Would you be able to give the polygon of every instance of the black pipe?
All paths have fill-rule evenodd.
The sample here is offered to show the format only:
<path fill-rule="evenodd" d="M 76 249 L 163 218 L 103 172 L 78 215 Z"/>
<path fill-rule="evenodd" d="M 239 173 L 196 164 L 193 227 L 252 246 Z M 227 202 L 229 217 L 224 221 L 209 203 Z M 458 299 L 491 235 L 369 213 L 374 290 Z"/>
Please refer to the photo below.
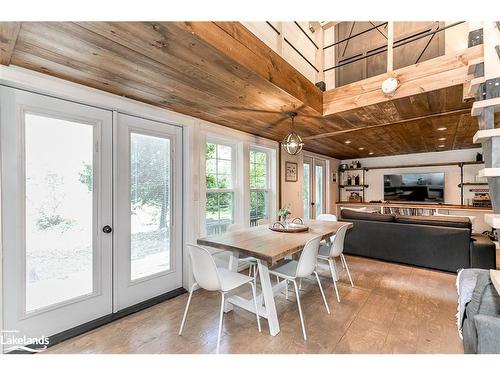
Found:
<path fill-rule="evenodd" d="M 316 49 L 320 49 L 319 48 L 313 40 L 300 25 L 297 21 L 294 21 L 294 22 L 296 25 L 309 40 L 315 47 Z"/>
<path fill-rule="evenodd" d="M 342 40 L 336 42 L 323 48 L 324 50 L 334 46 L 343 42 L 347 41 L 352 38 L 356 37 L 365 33 L 373 30 L 378 28 L 378 27 L 386 25 L 389 22 L 385 22 L 378 25 L 376 25 L 370 28 L 353 35 L 346 38 Z"/>
<path fill-rule="evenodd" d="M 461 21 L 435 30 L 431 30 L 424 33 L 420 33 L 416 34 L 409 37 L 406 37 L 394 43 L 393 48 L 396 48 L 407 44 L 423 38 L 430 35 L 434 35 L 437 33 L 458 25 L 463 23 L 466 21 Z M 344 60 L 348 62 L 343 63 L 339 63 L 338 65 L 325 69 L 324 72 L 326 72 L 357 61 L 368 58 L 373 56 L 387 51 L 388 47 L 384 45 L 384 48 L 378 51 L 379 48 L 372 50 L 378 52 L 371 53 L 369 50 L 366 54 L 358 58 L 353 60 L 351 58 Z M 412 38 L 416 35 L 419 37 Z"/>

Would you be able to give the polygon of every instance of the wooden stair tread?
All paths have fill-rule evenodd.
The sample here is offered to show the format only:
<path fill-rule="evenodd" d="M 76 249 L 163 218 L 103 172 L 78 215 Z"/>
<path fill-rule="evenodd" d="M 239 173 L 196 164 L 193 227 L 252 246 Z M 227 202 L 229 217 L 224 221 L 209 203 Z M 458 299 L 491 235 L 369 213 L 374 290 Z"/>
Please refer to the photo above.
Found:
<path fill-rule="evenodd" d="M 496 129 L 492 129 L 480 130 L 476 132 L 473 138 L 473 142 L 476 143 L 480 143 L 491 138 L 496 137 L 500 137 L 500 128 L 494 128 Z"/>
<path fill-rule="evenodd" d="M 487 108 L 492 107 L 494 108 L 494 112 L 496 112 L 500 111 L 500 97 L 498 98 L 487 99 L 483 100 L 474 102 L 472 107 L 471 114 L 473 116 L 477 116 L 481 115 L 484 109 Z"/>
<path fill-rule="evenodd" d="M 481 169 L 478 173 L 479 176 L 482 177 L 500 177 L 500 168 L 496 167 L 498 168 L 487 168 Z"/>

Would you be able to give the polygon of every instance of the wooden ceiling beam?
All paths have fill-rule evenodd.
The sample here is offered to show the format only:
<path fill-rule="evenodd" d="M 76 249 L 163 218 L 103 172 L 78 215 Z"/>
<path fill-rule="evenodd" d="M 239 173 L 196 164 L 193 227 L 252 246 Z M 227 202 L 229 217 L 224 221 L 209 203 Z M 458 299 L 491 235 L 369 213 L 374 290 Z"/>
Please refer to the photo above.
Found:
<path fill-rule="evenodd" d="M 480 57 L 483 52 L 483 46 L 479 45 L 454 54 L 449 54 L 390 72 L 330 90 L 324 93 L 323 104 L 323 115 L 327 116 L 333 114 L 356 108 L 380 103 L 421 93 L 440 89 L 451 86 L 465 83 L 468 78 L 468 61 Z M 399 86 L 395 94 L 391 97 L 384 95 L 381 89 L 382 82 L 389 77 L 396 77 L 399 82 Z"/>
<path fill-rule="evenodd" d="M 21 22 L 0 22 L 0 64 L 5 65 L 9 65 L 20 30 Z"/>
<path fill-rule="evenodd" d="M 239 22 L 175 22 L 178 27 L 191 33 L 197 38 L 214 48 L 236 63 L 241 65 L 275 85 L 288 94 L 299 100 L 305 105 L 315 110 L 318 114 L 322 114 L 323 108 L 323 93 L 312 83 L 263 42 L 253 34 Z"/>

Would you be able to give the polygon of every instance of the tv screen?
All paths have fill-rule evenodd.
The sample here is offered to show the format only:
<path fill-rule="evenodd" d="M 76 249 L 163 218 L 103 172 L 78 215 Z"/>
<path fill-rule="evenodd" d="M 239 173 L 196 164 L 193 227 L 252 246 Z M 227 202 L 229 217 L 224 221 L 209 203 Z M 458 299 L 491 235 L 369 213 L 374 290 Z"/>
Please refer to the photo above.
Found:
<path fill-rule="evenodd" d="M 396 202 L 411 202 L 434 203 L 444 203 L 444 181 L 445 177 L 443 172 L 436 173 L 412 173 L 393 175 L 384 175 L 384 200 Z"/>

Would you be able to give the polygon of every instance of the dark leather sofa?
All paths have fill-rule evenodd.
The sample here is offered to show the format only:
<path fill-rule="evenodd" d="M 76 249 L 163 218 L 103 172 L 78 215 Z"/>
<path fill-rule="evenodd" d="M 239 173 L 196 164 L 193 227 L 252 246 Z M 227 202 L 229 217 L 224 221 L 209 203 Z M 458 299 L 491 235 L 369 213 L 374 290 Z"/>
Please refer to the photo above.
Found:
<path fill-rule="evenodd" d="M 462 268 L 472 268 L 495 269 L 495 262 L 496 252 L 494 243 L 487 237 L 479 234 L 472 234 L 471 223 L 469 218 L 433 216 L 401 216 L 366 212 L 343 209 L 341 213 L 341 220 L 352 222 L 354 227 L 346 233 L 344 253 L 447 271 L 456 272 Z"/>

